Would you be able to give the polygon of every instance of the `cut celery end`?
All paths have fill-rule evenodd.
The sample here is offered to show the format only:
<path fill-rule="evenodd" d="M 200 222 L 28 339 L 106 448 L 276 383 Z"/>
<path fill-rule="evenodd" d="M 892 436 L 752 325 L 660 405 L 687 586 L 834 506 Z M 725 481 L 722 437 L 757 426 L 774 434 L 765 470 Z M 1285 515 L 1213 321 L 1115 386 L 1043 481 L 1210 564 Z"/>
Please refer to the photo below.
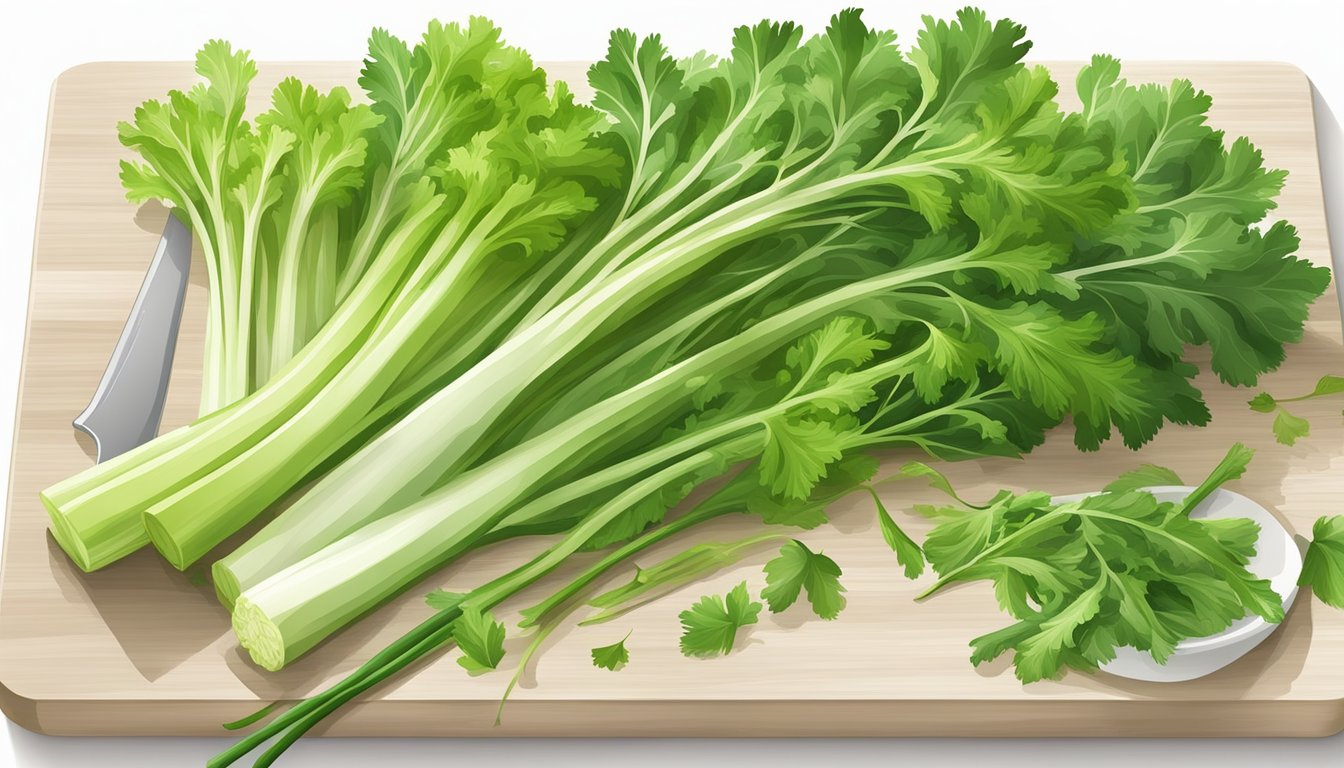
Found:
<path fill-rule="evenodd" d="M 236 603 L 241 592 L 240 582 L 235 576 L 232 570 L 222 561 L 217 561 L 211 567 L 211 579 L 214 585 L 217 597 L 222 605 L 231 611 L 235 608 Z"/>
<path fill-rule="evenodd" d="M 135 511 L 106 514 L 86 514 L 75 517 L 65 513 L 45 492 L 39 495 L 50 520 L 53 537 L 74 563 L 84 572 L 95 571 L 140 549 L 149 543 L 149 538 Z"/>
<path fill-rule="evenodd" d="M 180 571 L 185 571 L 199 556 L 192 557 L 180 547 L 174 538 L 157 517 L 151 514 L 142 514 L 142 527 L 146 530 L 149 541 L 169 563 Z"/>
<path fill-rule="evenodd" d="M 138 463 L 147 462 L 165 454 L 189 440 L 208 421 L 200 420 L 190 425 L 167 432 L 131 450 L 89 467 L 48 487 L 40 493 L 48 507 L 62 508 L 79 503 L 87 496 L 97 493 L 106 486 L 109 480 Z M 134 521 L 132 515 L 126 519 Z"/>
<path fill-rule="evenodd" d="M 69 522 L 43 493 L 40 497 L 51 521 L 51 529 L 53 537 L 60 547 L 79 568 L 85 572 L 94 570 L 89 553 L 81 538 L 72 528 Z"/>
<path fill-rule="evenodd" d="M 233 404 L 112 459 L 89 468 L 46 489 L 43 497 L 56 525 L 64 525 L 57 540 L 70 545 L 63 547 L 79 562 L 81 548 L 88 553 L 80 567 L 97 568 L 152 542 L 181 570 L 205 553 L 209 546 L 195 553 L 173 552 L 180 548 L 160 533 L 158 540 L 146 533 L 142 512 L 219 471 L 300 411 L 346 362 L 369 332 L 380 302 L 361 299 L 358 305 L 333 318 L 295 360 L 252 397 Z M 381 297 L 395 284 L 396 270 L 385 270 L 389 273 L 362 285 L 363 294 Z M 274 499 L 266 499 L 252 510 L 253 516 Z M 56 515 L 64 515 L 65 522 L 56 521 Z"/>
<path fill-rule="evenodd" d="M 264 612 L 245 597 L 241 597 L 237 602 L 232 613 L 232 627 L 240 643 L 249 653 L 254 662 L 268 671 L 279 671 L 286 663 L 285 645 L 280 629 L 266 616 Z"/>

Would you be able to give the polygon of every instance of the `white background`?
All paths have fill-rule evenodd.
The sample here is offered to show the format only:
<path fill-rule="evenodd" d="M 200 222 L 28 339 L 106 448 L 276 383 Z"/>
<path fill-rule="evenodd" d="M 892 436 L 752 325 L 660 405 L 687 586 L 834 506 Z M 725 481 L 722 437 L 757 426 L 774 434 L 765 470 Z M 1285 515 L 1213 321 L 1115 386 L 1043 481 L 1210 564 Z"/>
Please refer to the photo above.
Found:
<path fill-rule="evenodd" d="M 262 60 L 346 60 L 360 58 L 369 28 L 381 25 L 404 37 L 415 37 L 431 17 L 448 21 L 482 13 L 503 26 L 509 39 L 542 60 L 591 60 L 604 53 L 606 32 L 618 25 L 658 33 L 681 55 L 701 48 L 723 53 L 731 27 L 767 17 L 792 19 L 814 32 L 842 2 L 601 2 L 557 4 L 471 0 L 291 3 L 280 0 L 69 2 L 11 0 L 0 13 L 0 93 L 5 100 L 0 121 L 0 470 L 0 496 L 6 485 L 47 101 L 52 80 L 67 67 L 93 60 L 183 60 L 208 38 L 225 37 Z M 313 740 L 300 743 L 281 764 L 296 766 L 440 766 L 448 763 L 492 765 L 616 765 L 757 764 L 877 765 L 932 763 L 944 765 L 1265 765 L 1304 766 L 1337 764 L 1344 756 L 1344 737 L 1321 740 L 1192 741 L 990 740 L 706 741 L 587 740 L 553 741 Z M 1330 1 L 1188 2 L 1153 0 L 1037 2 L 982 0 L 979 6 L 1027 25 L 1037 59 L 1081 59 L 1103 51 L 1131 60 L 1285 60 L 1303 69 L 1316 85 L 1317 122 L 1334 243 L 1344 243 L 1344 138 L 1336 115 L 1344 115 L 1344 3 Z M 35 735 L 8 723 L 0 729 L 0 766 L 124 766 L 199 765 L 227 742 L 220 740 L 164 739 L 57 739 Z M 962 4 L 931 0 L 869 1 L 866 20 L 910 38 L 923 12 L 946 17 Z"/>

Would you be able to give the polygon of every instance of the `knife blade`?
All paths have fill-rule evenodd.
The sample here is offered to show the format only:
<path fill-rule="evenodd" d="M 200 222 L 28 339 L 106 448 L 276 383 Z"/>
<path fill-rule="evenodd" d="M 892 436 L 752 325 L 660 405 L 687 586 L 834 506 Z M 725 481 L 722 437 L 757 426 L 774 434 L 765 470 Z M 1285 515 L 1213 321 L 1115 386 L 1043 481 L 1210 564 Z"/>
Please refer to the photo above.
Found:
<path fill-rule="evenodd" d="M 72 422 L 73 426 L 91 437 L 96 445 L 96 461 L 101 462 L 127 451 L 155 437 L 161 421 L 191 265 L 191 232 L 170 211 L 159 243 L 107 366 L 88 406 Z"/>

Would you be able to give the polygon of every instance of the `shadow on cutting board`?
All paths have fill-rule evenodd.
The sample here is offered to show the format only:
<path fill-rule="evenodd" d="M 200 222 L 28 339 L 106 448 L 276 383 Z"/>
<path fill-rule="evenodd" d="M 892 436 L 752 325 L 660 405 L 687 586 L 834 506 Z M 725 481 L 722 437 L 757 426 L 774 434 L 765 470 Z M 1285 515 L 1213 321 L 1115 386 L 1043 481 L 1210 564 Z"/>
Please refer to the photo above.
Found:
<path fill-rule="evenodd" d="M 92 574 L 82 573 L 48 535 L 46 539 L 54 578 L 67 602 L 89 605 L 96 610 L 131 662 L 147 681 L 153 682 L 217 640 L 229 628 L 229 614 L 218 602 L 210 585 L 202 581 L 193 584 L 191 577 L 173 568 L 151 548 L 147 547 Z"/>

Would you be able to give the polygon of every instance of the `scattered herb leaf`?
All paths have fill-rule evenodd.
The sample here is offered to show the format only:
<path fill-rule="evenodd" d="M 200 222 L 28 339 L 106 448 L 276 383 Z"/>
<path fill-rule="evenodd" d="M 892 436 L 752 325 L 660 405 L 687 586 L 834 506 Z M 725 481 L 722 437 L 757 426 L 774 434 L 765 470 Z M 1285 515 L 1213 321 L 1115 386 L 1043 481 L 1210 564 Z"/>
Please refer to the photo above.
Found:
<path fill-rule="evenodd" d="M 1249 407 L 1254 411 L 1262 413 L 1273 413 L 1278 406 L 1277 402 L 1272 396 L 1265 392 L 1261 392 L 1248 401 Z"/>
<path fill-rule="evenodd" d="M 1310 393 L 1294 397 L 1284 398 L 1276 398 L 1266 392 L 1260 392 L 1248 401 L 1248 406 L 1254 411 L 1262 413 L 1276 413 L 1272 428 L 1277 441 L 1282 444 L 1292 446 L 1296 441 L 1309 435 L 1310 426 L 1307 420 L 1292 413 L 1284 407 L 1285 403 L 1299 402 L 1344 392 L 1344 376 L 1325 375 L 1319 379 Z"/>
<path fill-rule="evenodd" d="M 1294 445 L 1296 441 L 1309 435 L 1310 426 L 1308 421 L 1291 413 L 1286 409 L 1279 407 L 1272 426 L 1276 441 L 1284 445 L 1290 446 Z"/>
<path fill-rule="evenodd" d="M 629 652 L 625 645 L 626 639 L 627 641 L 631 633 L 627 633 L 627 635 L 615 644 L 591 649 L 591 653 L 594 666 L 612 671 L 618 671 L 629 662 Z"/>
<path fill-rule="evenodd" d="M 1298 585 L 1310 587 L 1319 599 L 1332 607 L 1344 609 L 1344 514 L 1319 518 L 1313 526 L 1312 539 L 1307 549 Z"/>
<path fill-rule="evenodd" d="M 903 567 L 906 578 L 916 580 L 923 572 L 925 563 L 922 550 L 895 522 L 882 502 L 875 489 L 868 487 L 876 508 L 880 528 L 883 538 L 896 555 L 897 561 Z"/>
<path fill-rule="evenodd" d="M 705 658 L 727 654 L 731 651 L 740 628 L 756 623 L 762 604 L 752 600 L 747 590 L 746 583 L 742 582 L 731 590 L 726 596 L 706 596 L 679 616 L 683 630 L 680 645 L 683 655 Z"/>
<path fill-rule="evenodd" d="M 834 619 L 845 606 L 844 589 L 839 580 L 842 570 L 832 559 L 820 553 L 814 553 L 801 541 L 791 540 L 782 547 L 779 556 L 767 562 L 764 569 L 767 585 L 761 594 L 773 614 L 784 611 L 796 601 L 801 590 L 805 590 L 814 612 L 821 618 L 827 620 Z"/>
<path fill-rule="evenodd" d="M 453 634 L 454 639 L 464 654 L 456 662 L 474 676 L 497 668 L 505 653 L 503 645 L 505 637 L 505 628 L 503 624 L 496 621 L 491 613 L 480 611 L 472 606 L 462 606 L 461 616 L 454 622 Z"/>

